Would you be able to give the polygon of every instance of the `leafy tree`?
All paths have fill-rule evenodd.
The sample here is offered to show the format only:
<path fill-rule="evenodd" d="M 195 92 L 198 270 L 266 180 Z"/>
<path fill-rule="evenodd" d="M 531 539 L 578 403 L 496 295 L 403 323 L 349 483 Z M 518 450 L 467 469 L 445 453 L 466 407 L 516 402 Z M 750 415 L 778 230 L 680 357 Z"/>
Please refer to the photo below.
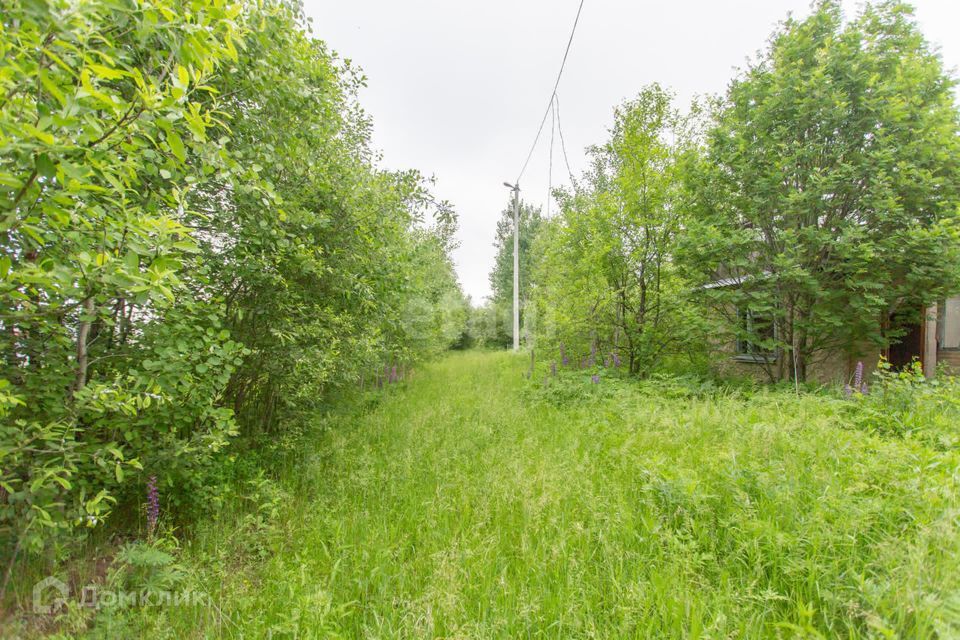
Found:
<path fill-rule="evenodd" d="M 559 341 L 572 353 L 582 354 L 598 349 L 604 353 L 617 352 L 633 373 L 647 373 L 668 354 L 682 351 L 696 322 L 684 301 L 685 286 L 672 262 L 673 249 L 683 224 L 678 174 L 685 149 L 686 123 L 672 107 L 670 94 L 657 85 L 650 85 L 635 98 L 616 109 L 609 141 L 590 150 L 592 164 L 575 193 L 561 193 L 561 215 L 542 235 L 543 242 L 537 245 L 536 293 L 540 333 L 552 347 Z"/>
<path fill-rule="evenodd" d="M 369 121 L 356 104 L 356 92 L 363 80 L 357 71 L 331 54 L 323 42 L 311 39 L 300 26 L 302 19 L 297 5 L 276 4 L 259 13 L 257 31 L 249 35 L 238 64 L 222 77 L 219 90 L 230 97 L 223 110 L 230 116 L 229 153 L 255 172 L 270 197 L 243 184 L 234 189 L 232 174 L 215 174 L 196 195 L 199 216 L 192 223 L 211 273 L 213 292 L 227 300 L 227 326 L 250 352 L 231 379 L 227 396 L 245 436 L 271 435 L 327 404 L 330 393 L 399 363 L 411 361 L 446 346 L 460 334 L 435 316 L 436 307 L 461 295 L 448 258 L 457 218 L 447 204 L 434 202 L 417 172 L 384 172 L 373 167 Z"/>
<path fill-rule="evenodd" d="M 225 0 L 211 0 L 201 12 L 180 1 L 75 3 L 52 0 L 48 2 L 3 2 L 0 25 L 0 275 L 0 321 L 3 329 L 1 375 L 12 402 L 0 436 L 0 535 L 11 542 L 7 577 L 20 548 L 39 549 L 47 533 L 78 524 L 93 525 L 102 519 L 112 498 L 106 490 L 136 466 L 145 436 L 157 443 L 174 435 L 179 425 L 154 423 L 152 434 L 135 433 L 131 425 L 159 399 L 172 400 L 194 392 L 193 432 L 218 442 L 230 431 L 205 385 L 196 386 L 185 368 L 215 356 L 229 372 L 236 346 L 225 339 L 197 350 L 173 382 L 149 373 L 145 345 L 174 354 L 198 347 L 171 333 L 162 336 L 152 330 L 170 310 L 183 281 L 176 275 L 183 261 L 196 247 L 181 215 L 192 187 L 208 172 L 226 165 L 209 133 L 219 120 L 209 84 L 222 64 L 237 60 L 241 5 Z M 200 300 L 176 313 L 191 331 L 218 330 L 206 318 L 217 302 Z"/>
<path fill-rule="evenodd" d="M 888 319 L 895 313 L 908 312 L 914 323 L 922 307 L 957 289 L 960 273 L 957 232 L 960 173 L 960 132 L 952 88 L 956 82 L 944 73 L 940 59 L 921 36 L 908 6 L 896 1 L 866 7 L 856 19 L 844 24 L 838 1 L 819 2 L 810 18 L 786 21 L 760 59 L 732 83 L 709 136 L 707 153 L 698 170 L 689 174 L 695 223 L 688 232 L 684 260 L 694 279 L 704 284 L 719 278 L 736 278 L 740 286 L 703 289 L 703 299 L 725 318 L 731 331 L 767 350 L 779 350 L 784 357 L 765 363 L 771 378 L 806 377 L 810 365 L 836 350 L 855 355 L 868 345 L 883 347 L 899 335 Z M 737 308 L 764 319 L 756 331 L 748 331 L 736 321 Z"/>
<path fill-rule="evenodd" d="M 248 445 L 295 442 L 302 420 L 371 373 L 431 355 L 459 340 L 466 324 L 465 302 L 449 259 L 457 217 L 447 203 L 435 203 L 419 173 L 381 171 L 369 146 L 370 124 L 354 99 L 363 77 L 308 34 L 298 3 L 167 0 L 0 1 L 0 414 L 0 544 L 8 578 L 21 549 L 38 551 L 61 533 L 102 523 L 113 504 L 142 494 L 145 475 L 157 475 L 166 510 L 185 518 L 220 489 L 211 479 L 229 477 L 231 459 L 221 453 L 238 433 Z"/>

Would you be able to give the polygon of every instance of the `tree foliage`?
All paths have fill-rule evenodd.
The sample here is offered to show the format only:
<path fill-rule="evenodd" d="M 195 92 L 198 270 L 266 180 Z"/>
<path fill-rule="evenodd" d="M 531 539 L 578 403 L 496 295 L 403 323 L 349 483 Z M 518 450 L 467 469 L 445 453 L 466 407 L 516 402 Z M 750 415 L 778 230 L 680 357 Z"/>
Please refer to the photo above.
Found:
<path fill-rule="evenodd" d="M 703 290 L 703 301 L 727 321 L 731 331 L 744 333 L 736 318 L 737 309 L 746 309 L 765 320 L 763 330 L 739 336 L 784 356 L 766 365 L 772 378 L 805 377 L 809 366 L 836 351 L 856 356 L 869 346 L 883 347 L 899 336 L 893 316 L 916 323 L 923 307 L 956 290 L 960 277 L 957 230 L 960 189 L 960 130 L 952 89 L 956 83 L 944 73 L 939 56 L 925 43 L 906 4 L 890 1 L 866 7 L 857 18 L 845 24 L 838 2 L 823 1 L 806 20 L 787 20 L 759 60 L 733 82 L 715 117 L 703 162 L 688 174 L 694 223 L 686 235 L 683 262 L 701 285 L 722 278 L 736 279 L 740 285 Z"/>
<path fill-rule="evenodd" d="M 4 1 L 0 4 L 0 395 L 0 546 L 11 563 L 21 549 L 39 550 L 57 531 L 102 522 L 114 503 L 140 493 L 146 476 L 158 475 L 167 508 L 185 513 L 210 497 L 209 473 L 221 473 L 230 459 L 221 453 L 238 432 L 249 442 L 300 429 L 303 420 L 339 392 L 441 350 L 459 338 L 466 321 L 465 304 L 449 258 L 457 217 L 446 203 L 435 202 L 418 173 L 380 171 L 370 144 L 370 124 L 355 100 L 363 76 L 308 34 L 297 3 L 174 0 Z"/>
<path fill-rule="evenodd" d="M 960 125 L 953 90 L 956 85 L 917 28 L 909 7 L 893 0 L 866 7 L 853 19 L 845 22 L 838 1 L 823 0 L 803 19 L 788 19 L 774 35 L 767 50 L 704 113 L 696 102 L 683 118 L 670 104 L 669 94 L 655 84 L 617 110 L 608 142 L 590 149 L 591 166 L 575 190 L 558 194 L 562 213 L 540 231 L 531 290 L 536 301 L 533 319 L 540 344 L 553 350 L 561 344 L 576 358 L 599 351 L 621 352 L 633 373 L 648 373 L 667 356 L 714 346 L 716 359 L 729 358 L 734 344 L 774 380 L 792 377 L 804 380 L 812 366 L 843 353 L 851 363 L 898 340 L 930 304 L 960 290 Z"/>
<path fill-rule="evenodd" d="M 591 166 L 574 192 L 560 194 L 561 214 L 546 227 L 537 246 L 537 261 L 534 290 L 537 302 L 538 335 L 550 350 L 562 343 L 570 353 L 583 354 L 589 352 L 617 353 L 634 373 L 649 373 L 665 356 L 685 350 L 696 320 L 686 309 L 686 288 L 673 261 L 675 243 L 684 225 L 679 176 L 688 147 L 687 123 L 672 106 L 670 93 L 653 84 L 616 109 L 608 142 L 590 149 Z"/>

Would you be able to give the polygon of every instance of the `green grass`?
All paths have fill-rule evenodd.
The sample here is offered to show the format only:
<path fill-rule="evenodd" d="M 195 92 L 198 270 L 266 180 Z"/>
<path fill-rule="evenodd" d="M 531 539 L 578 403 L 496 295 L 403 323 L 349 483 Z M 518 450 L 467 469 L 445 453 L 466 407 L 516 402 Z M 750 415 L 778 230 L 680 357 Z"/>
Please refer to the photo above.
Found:
<path fill-rule="evenodd" d="M 208 590 L 217 606 L 205 608 L 169 607 L 101 614 L 90 635 L 103 637 L 228 638 L 547 638 L 960 637 L 960 460 L 955 452 L 934 450 L 917 441 L 878 437 L 844 426 L 844 400 L 773 392 L 658 393 L 658 385 L 567 379 L 566 387 L 583 386 L 576 401 L 547 402 L 522 376 L 527 360 L 506 353 L 455 354 L 423 369 L 413 381 L 389 391 L 365 412 L 327 423 L 313 449 L 278 482 L 249 489 L 251 507 L 214 515 L 179 553 L 188 586 Z"/>

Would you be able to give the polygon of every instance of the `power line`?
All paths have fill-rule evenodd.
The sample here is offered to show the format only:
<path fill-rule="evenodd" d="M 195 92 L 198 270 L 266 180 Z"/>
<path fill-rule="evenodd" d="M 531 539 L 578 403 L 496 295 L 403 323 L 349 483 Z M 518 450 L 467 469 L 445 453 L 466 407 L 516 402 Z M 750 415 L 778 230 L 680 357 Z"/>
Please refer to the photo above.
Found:
<path fill-rule="evenodd" d="M 562 131 L 562 127 L 560 118 L 559 97 L 555 95 L 554 99 L 555 103 L 556 123 L 556 127 L 559 134 L 565 164 L 567 169 L 571 184 L 575 188 L 575 182 L 572 170 L 570 166 L 565 145 L 565 142 Z"/>
<path fill-rule="evenodd" d="M 516 180 L 516 184 L 519 184 L 520 180 L 525 172 L 532 156 L 546 121 L 547 117 L 550 113 L 568 56 L 583 6 L 585 0 L 581 0 L 578 9 L 572 29 L 570 34 L 557 78 L 547 106 L 533 142 L 522 168 Z"/>
<path fill-rule="evenodd" d="M 546 208 L 546 217 L 550 218 L 550 209 L 552 194 L 552 166 L 554 147 L 554 137 L 556 129 L 556 103 L 554 99 L 551 103 L 551 131 L 549 152 L 548 173 L 548 184 Z"/>

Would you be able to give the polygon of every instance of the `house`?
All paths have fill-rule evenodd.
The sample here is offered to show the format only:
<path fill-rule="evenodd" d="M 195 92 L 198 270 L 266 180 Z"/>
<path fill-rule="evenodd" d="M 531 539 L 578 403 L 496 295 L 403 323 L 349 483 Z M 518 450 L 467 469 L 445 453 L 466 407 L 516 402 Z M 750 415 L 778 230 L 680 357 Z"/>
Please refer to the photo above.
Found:
<path fill-rule="evenodd" d="M 960 296 L 953 296 L 927 309 L 920 323 L 910 327 L 908 333 L 896 344 L 889 347 L 886 356 L 893 366 L 902 366 L 916 358 L 922 363 L 924 372 L 927 377 L 933 377 L 940 366 L 960 370 Z"/>
<path fill-rule="evenodd" d="M 862 361 L 868 370 L 874 369 L 882 356 L 895 368 L 902 368 L 916 361 L 920 362 L 924 373 L 929 378 L 934 377 L 939 368 L 954 369 L 960 373 L 960 296 L 953 296 L 927 308 L 922 314 L 910 314 L 913 319 L 920 315 L 920 320 L 902 320 L 902 315 L 891 316 L 889 322 L 905 333 L 885 349 L 865 345 L 857 357 L 841 352 L 822 353 L 808 368 L 808 379 L 826 383 L 846 381 L 852 373 L 858 361 Z M 779 336 L 773 323 L 747 309 L 728 308 L 728 315 L 736 320 L 737 328 L 721 350 L 731 353 L 727 361 L 718 363 L 721 371 L 742 375 L 764 377 L 772 371 L 786 371 L 792 364 L 783 360 L 790 354 L 769 345 L 776 343 Z M 756 277 L 765 278 L 770 274 L 764 272 L 757 276 L 725 277 L 703 286 L 702 290 L 740 288 Z"/>
<path fill-rule="evenodd" d="M 823 382 L 835 382 L 850 375 L 858 360 L 863 361 L 868 369 L 875 368 L 881 355 L 895 368 L 902 368 L 915 361 L 920 361 L 924 374 L 929 378 L 934 377 L 938 369 L 960 370 L 960 296 L 954 296 L 927 308 L 920 321 L 904 326 L 906 333 L 884 350 L 866 348 L 864 355 L 858 358 L 850 358 L 843 354 L 830 354 L 816 363 L 810 372 L 811 379 Z M 777 365 L 784 355 L 778 351 L 765 351 L 754 342 L 734 338 L 730 346 L 732 367 L 724 367 L 742 374 L 763 373 L 759 371 L 751 372 L 758 365 Z M 755 319 L 747 312 L 740 312 L 738 316 L 746 331 L 757 333 L 753 326 Z M 760 331 L 770 331 L 772 336 L 772 329 L 767 327 Z"/>

